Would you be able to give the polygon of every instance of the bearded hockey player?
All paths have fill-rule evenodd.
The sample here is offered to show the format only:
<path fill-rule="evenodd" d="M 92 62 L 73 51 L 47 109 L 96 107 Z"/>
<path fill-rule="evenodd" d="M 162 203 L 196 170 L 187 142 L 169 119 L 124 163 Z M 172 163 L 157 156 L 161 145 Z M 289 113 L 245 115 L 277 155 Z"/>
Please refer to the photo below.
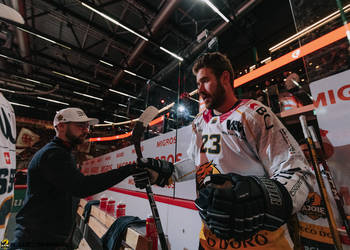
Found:
<path fill-rule="evenodd" d="M 153 159 L 139 159 L 139 166 L 147 169 L 151 179 L 151 183 L 164 186 L 174 181 L 183 181 L 192 178 L 196 178 L 197 198 L 195 203 L 203 222 L 202 229 L 200 233 L 199 249 L 293 249 L 293 245 L 286 226 L 287 219 L 301 208 L 314 182 L 314 176 L 296 141 L 269 108 L 255 100 L 239 99 L 234 95 L 233 80 L 233 69 L 228 59 L 218 52 L 201 55 L 193 66 L 193 72 L 196 77 L 199 93 L 205 104 L 206 110 L 199 114 L 193 121 L 193 134 L 188 152 L 189 159 L 185 160 L 174 165 L 166 161 Z M 143 174 L 134 176 L 136 186 L 144 189 L 148 177 Z"/>

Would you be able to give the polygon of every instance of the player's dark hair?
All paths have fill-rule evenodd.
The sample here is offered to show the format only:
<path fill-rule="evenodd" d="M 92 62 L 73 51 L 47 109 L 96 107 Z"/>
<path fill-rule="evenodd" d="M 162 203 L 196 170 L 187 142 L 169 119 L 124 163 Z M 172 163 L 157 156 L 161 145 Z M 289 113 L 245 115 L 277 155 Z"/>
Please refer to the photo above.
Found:
<path fill-rule="evenodd" d="M 231 63 L 230 62 L 230 61 L 226 56 L 219 52 L 214 52 L 212 53 L 207 53 L 202 55 L 197 59 L 192 68 L 193 75 L 197 75 L 198 71 L 203 68 L 210 68 L 213 72 L 218 80 L 224 71 L 228 71 L 230 75 L 230 81 L 233 87 L 234 73 Z"/>

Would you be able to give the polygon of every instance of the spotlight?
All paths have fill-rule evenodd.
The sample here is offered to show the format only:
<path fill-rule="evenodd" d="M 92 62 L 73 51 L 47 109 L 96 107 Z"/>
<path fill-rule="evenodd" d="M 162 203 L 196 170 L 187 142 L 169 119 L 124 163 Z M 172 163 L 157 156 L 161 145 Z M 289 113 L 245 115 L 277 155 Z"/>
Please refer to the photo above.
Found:
<path fill-rule="evenodd" d="M 181 113 L 185 111 L 185 107 L 183 105 L 179 105 L 178 107 L 178 111 Z"/>

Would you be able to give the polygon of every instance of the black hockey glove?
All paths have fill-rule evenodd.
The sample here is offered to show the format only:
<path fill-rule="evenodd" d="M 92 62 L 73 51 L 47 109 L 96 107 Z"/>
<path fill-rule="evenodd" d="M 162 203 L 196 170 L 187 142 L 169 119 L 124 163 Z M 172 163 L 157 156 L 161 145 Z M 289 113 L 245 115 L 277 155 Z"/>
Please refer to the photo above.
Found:
<path fill-rule="evenodd" d="M 147 171 L 137 174 L 133 175 L 135 184 L 136 187 L 142 189 L 146 187 L 146 186 L 149 182 L 150 179 L 150 185 L 156 184 L 159 186 L 163 187 L 168 184 L 169 178 L 170 178 L 172 174 L 174 169 L 174 165 L 171 163 L 164 160 L 155 159 L 151 158 L 142 158 L 137 160 L 138 167 L 144 169 L 148 170 Z"/>
<path fill-rule="evenodd" d="M 265 177 L 249 176 L 243 176 L 231 173 L 226 175 L 220 174 L 210 176 L 210 180 L 205 188 L 201 189 L 195 203 L 201 217 L 211 231 L 220 238 L 225 239 L 234 238 L 238 240 L 244 240 L 249 238 L 261 230 L 267 230 L 272 231 L 276 230 L 284 224 L 292 212 L 292 200 L 287 190 L 279 182 Z"/>

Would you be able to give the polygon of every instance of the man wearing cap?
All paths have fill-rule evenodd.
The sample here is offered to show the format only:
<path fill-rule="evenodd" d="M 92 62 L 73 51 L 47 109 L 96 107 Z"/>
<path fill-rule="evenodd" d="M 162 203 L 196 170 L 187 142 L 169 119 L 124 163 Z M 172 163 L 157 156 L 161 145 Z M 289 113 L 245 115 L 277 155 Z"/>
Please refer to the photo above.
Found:
<path fill-rule="evenodd" d="M 73 197 L 77 197 L 81 198 L 98 193 L 113 186 L 123 180 L 130 175 L 140 171 L 133 165 L 127 165 L 120 168 L 96 175 L 85 176 L 77 170 L 75 160 L 72 154 L 72 148 L 84 142 L 89 130 L 89 126 L 98 123 L 97 119 L 87 117 L 83 110 L 76 108 L 67 108 L 57 112 L 53 122 L 55 127 L 56 135 L 52 141 L 47 144 L 34 155 L 28 167 L 27 190 L 23 206 L 16 216 L 15 242 L 11 246 L 16 249 L 71 249 L 70 242 L 74 224 Z"/>

